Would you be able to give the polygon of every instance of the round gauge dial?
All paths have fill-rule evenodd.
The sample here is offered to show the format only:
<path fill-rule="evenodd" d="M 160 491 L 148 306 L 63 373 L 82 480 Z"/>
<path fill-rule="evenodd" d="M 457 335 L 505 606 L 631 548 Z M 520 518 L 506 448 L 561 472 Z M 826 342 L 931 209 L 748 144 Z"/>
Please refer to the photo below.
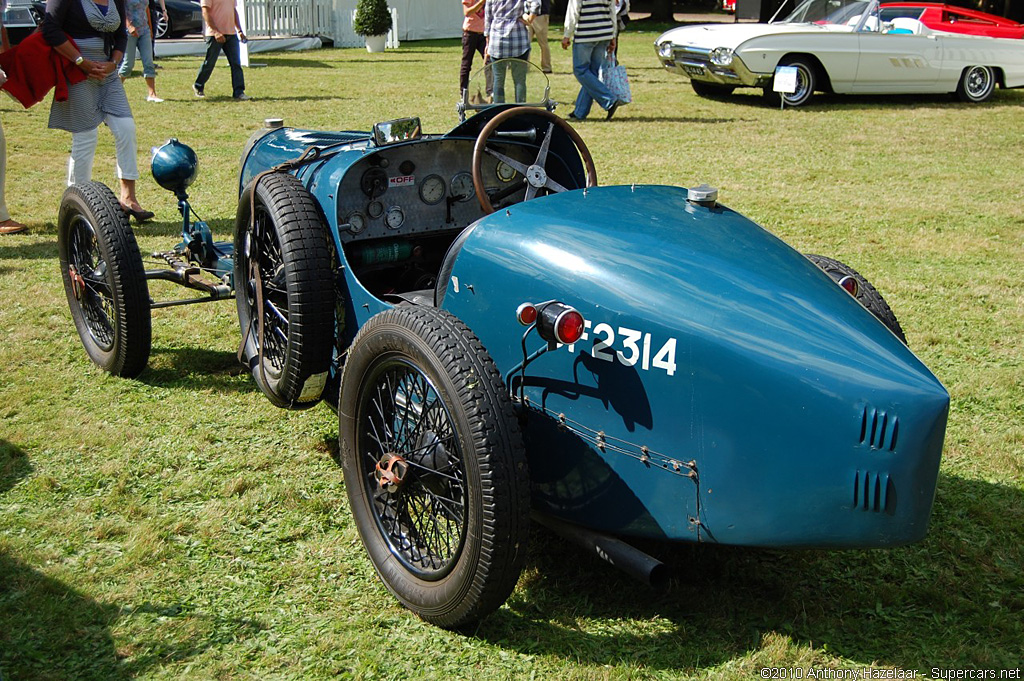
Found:
<path fill-rule="evenodd" d="M 444 199 L 446 188 L 444 181 L 440 176 L 433 174 L 426 177 L 419 185 L 419 195 L 422 201 L 428 205 L 436 205 Z"/>
<path fill-rule="evenodd" d="M 389 207 L 385 216 L 385 223 L 388 228 L 393 229 L 398 229 L 404 223 L 405 217 L 404 213 L 398 205 Z"/>
<path fill-rule="evenodd" d="M 502 161 L 499 161 L 496 167 L 497 178 L 503 182 L 509 182 L 515 178 L 517 172 L 513 167 Z"/>
<path fill-rule="evenodd" d="M 366 220 L 363 214 L 357 211 L 356 211 L 347 216 L 348 230 L 352 233 L 357 234 L 363 231 L 366 226 Z"/>
<path fill-rule="evenodd" d="M 468 201 L 474 194 L 472 175 L 468 172 L 459 172 L 451 179 L 451 194 L 453 198 L 457 198 L 460 201 Z"/>
<path fill-rule="evenodd" d="M 384 212 L 384 208 L 383 204 L 379 201 L 373 201 L 367 205 L 367 213 L 371 219 L 376 219 L 380 217 Z"/>

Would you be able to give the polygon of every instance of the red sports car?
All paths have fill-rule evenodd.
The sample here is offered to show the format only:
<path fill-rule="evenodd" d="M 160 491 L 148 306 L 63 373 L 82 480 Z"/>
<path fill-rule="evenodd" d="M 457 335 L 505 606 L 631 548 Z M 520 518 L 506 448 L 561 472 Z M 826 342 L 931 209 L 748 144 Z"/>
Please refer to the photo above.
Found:
<path fill-rule="evenodd" d="M 1024 25 L 999 16 L 967 8 L 938 3 L 922 2 L 883 2 L 879 8 L 882 21 L 891 21 L 899 16 L 916 19 L 933 30 L 981 36 L 1020 39 L 1024 38 Z"/>

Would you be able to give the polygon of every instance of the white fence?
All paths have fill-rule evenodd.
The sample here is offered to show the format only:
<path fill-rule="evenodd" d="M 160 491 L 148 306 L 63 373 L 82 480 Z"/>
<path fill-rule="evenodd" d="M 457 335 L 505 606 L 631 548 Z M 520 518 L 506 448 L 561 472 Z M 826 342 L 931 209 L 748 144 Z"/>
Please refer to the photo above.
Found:
<path fill-rule="evenodd" d="M 246 0 L 244 4 L 247 35 L 255 37 L 312 36 L 334 39 L 336 32 L 334 24 L 335 15 L 332 0 Z"/>
<path fill-rule="evenodd" d="M 332 41 L 336 47 L 360 47 L 364 45 L 363 38 L 355 34 L 352 28 L 356 0 L 238 0 L 239 7 L 244 7 L 243 18 L 248 35 L 255 37 L 315 36 Z M 389 0 L 394 25 L 388 35 L 387 48 L 397 48 L 400 40 L 415 40 L 460 37 L 461 33 L 462 14 L 460 5 L 452 4 L 455 0 Z"/>

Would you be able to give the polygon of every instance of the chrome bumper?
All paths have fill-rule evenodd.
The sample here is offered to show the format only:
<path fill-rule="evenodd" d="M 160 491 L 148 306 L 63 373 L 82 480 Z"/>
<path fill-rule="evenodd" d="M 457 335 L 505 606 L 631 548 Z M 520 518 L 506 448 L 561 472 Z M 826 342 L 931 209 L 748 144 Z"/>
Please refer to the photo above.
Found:
<path fill-rule="evenodd" d="M 674 71 L 691 79 L 704 82 L 732 86 L 764 87 L 770 85 L 772 74 L 752 73 L 738 56 L 734 56 L 730 66 L 721 66 L 711 63 L 709 56 L 710 50 L 693 47 L 672 46 L 671 56 L 666 56 L 667 50 L 662 50 L 656 44 L 655 49 L 663 66 L 670 71 Z"/>

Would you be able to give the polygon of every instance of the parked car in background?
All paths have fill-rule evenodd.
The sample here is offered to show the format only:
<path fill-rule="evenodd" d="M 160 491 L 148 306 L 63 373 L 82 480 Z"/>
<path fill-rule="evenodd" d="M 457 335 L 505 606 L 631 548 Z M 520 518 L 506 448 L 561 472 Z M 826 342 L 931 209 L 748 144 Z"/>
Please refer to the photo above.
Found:
<path fill-rule="evenodd" d="M 27 4 L 11 4 L 3 10 L 3 24 L 7 31 L 11 45 L 17 44 L 35 30 L 38 23 L 34 16 L 32 7 Z"/>
<path fill-rule="evenodd" d="M 166 38 L 177 39 L 193 33 L 202 33 L 203 23 L 200 3 L 193 0 L 165 0 L 167 15 L 165 16 L 159 3 L 151 1 L 150 7 L 155 38 L 161 39 Z"/>
<path fill-rule="evenodd" d="M 724 12 L 732 14 L 735 14 L 736 10 L 736 0 L 722 0 L 721 7 Z"/>
<path fill-rule="evenodd" d="M 688 77 L 695 92 L 702 96 L 729 95 L 736 87 L 760 87 L 769 99 L 796 106 L 808 103 L 816 91 L 849 94 L 955 93 L 962 101 L 977 103 L 991 98 L 997 84 L 1004 88 L 1024 87 L 1024 41 L 936 32 L 917 19 L 899 17 L 888 23 L 881 20 L 878 0 L 805 0 L 784 20 L 766 24 L 713 24 L 677 27 L 657 38 L 655 46 L 663 67 Z M 795 68 L 795 90 L 776 94 L 774 86 L 779 67 Z"/>
<path fill-rule="evenodd" d="M 1000 38 L 1024 39 L 1024 25 L 1003 17 L 976 10 L 939 3 L 921 2 L 884 2 L 880 8 L 880 15 L 883 22 L 902 17 L 920 20 L 926 27 L 932 30 Z"/>

